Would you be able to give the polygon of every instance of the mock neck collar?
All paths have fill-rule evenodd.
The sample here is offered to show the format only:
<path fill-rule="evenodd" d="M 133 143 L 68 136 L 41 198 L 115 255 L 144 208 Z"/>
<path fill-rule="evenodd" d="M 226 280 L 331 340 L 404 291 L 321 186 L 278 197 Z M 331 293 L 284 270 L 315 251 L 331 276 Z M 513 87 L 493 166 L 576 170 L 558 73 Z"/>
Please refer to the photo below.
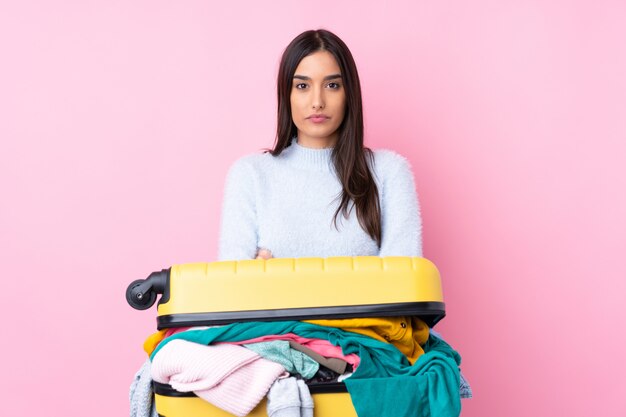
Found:
<path fill-rule="evenodd" d="M 302 169 L 327 172 L 334 172 L 331 155 L 332 157 L 333 148 L 310 148 L 302 146 L 297 142 L 297 138 L 293 138 L 289 147 L 285 148 L 281 154 L 290 164 Z"/>

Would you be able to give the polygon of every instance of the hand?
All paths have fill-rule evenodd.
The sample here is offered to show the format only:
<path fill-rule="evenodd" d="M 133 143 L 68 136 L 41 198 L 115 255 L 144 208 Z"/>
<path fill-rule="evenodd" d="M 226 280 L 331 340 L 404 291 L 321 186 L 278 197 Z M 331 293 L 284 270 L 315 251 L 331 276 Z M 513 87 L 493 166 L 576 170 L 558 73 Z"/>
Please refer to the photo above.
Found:
<path fill-rule="evenodd" d="M 272 254 L 270 250 L 266 249 L 260 248 L 257 253 L 257 255 L 255 259 L 262 259 L 267 260 L 271 258 L 272 258 Z"/>

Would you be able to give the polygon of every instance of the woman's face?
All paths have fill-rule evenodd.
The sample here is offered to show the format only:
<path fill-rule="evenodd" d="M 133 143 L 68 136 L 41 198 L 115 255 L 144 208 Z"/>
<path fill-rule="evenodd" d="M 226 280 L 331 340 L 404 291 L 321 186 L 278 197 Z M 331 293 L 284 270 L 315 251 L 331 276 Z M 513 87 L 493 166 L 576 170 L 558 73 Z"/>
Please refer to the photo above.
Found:
<path fill-rule="evenodd" d="M 332 54 L 326 51 L 318 51 L 302 59 L 295 71 L 290 98 L 292 119 L 298 131 L 298 143 L 303 146 L 313 148 L 322 148 L 335 146 L 338 136 L 338 129 L 344 118 L 346 103 L 346 96 L 340 68 Z"/>

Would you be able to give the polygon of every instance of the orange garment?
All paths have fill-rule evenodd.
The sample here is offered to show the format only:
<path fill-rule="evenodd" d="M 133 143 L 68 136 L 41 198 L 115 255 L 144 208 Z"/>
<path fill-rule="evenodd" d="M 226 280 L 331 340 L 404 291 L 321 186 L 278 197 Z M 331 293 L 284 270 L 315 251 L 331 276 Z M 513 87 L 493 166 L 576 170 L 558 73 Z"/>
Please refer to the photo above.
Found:
<path fill-rule="evenodd" d="M 145 341 L 143 345 L 144 351 L 150 356 L 157 346 L 166 336 L 167 329 L 163 329 L 165 330 L 160 330 L 150 335 Z"/>
<path fill-rule="evenodd" d="M 410 363 L 414 364 L 417 360 L 424 352 L 422 347 L 428 339 L 429 335 L 429 328 L 422 320 L 416 317 L 406 316 L 401 316 L 397 317 L 358 318 L 346 319 L 310 320 L 303 320 L 304 322 L 329 327 L 335 327 L 347 331 L 362 334 L 383 342 L 391 343 L 406 356 Z"/>
<path fill-rule="evenodd" d="M 143 346 L 146 353 L 150 356 L 156 348 L 161 341 L 170 336 L 174 334 L 179 332 L 184 331 L 191 329 L 191 327 L 178 327 L 176 328 L 171 328 L 160 330 L 154 333 L 148 337 L 145 341 Z"/>

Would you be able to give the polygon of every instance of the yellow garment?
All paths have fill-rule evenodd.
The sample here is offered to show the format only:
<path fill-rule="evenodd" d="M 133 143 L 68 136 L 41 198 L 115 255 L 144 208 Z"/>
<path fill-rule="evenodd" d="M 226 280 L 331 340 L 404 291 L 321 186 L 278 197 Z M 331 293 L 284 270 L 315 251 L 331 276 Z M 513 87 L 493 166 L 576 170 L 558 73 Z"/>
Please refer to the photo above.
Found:
<path fill-rule="evenodd" d="M 404 316 L 398 317 L 361 318 L 343 319 L 315 320 L 303 320 L 304 322 L 329 327 L 335 327 L 347 331 L 362 334 L 373 338 L 383 342 L 391 343 L 406 356 L 410 363 L 414 364 L 417 360 L 424 352 L 422 347 L 428 339 L 429 335 L 429 328 L 422 320 L 416 317 Z"/>
<path fill-rule="evenodd" d="M 167 330 L 160 330 L 148 337 L 145 341 L 143 345 L 144 351 L 150 356 L 160 342 L 165 338 L 165 334 Z"/>

